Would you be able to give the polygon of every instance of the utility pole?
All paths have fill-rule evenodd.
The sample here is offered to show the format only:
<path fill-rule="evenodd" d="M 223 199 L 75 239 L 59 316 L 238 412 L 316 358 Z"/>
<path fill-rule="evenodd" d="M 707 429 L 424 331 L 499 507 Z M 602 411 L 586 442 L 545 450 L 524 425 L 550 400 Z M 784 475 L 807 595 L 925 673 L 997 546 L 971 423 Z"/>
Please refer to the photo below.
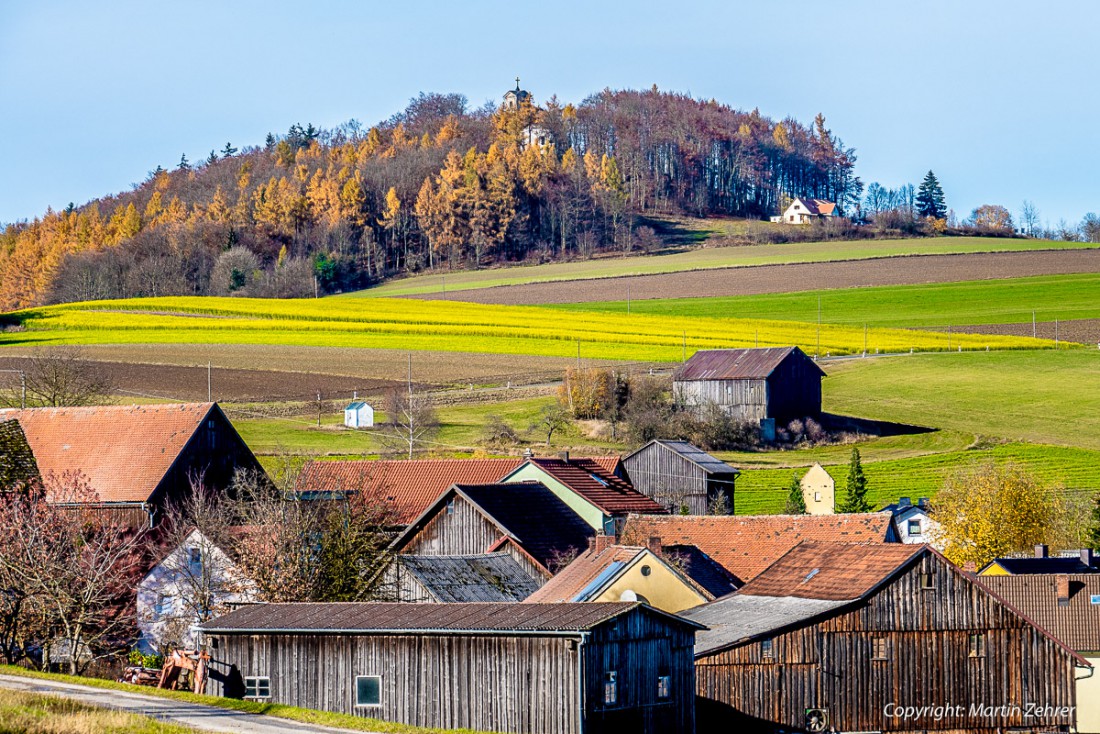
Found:
<path fill-rule="evenodd" d="M 208 398 L 207 402 L 212 402 L 212 374 L 211 376 L 212 367 L 211 362 L 208 361 Z"/>
<path fill-rule="evenodd" d="M 321 427 L 322 405 L 322 398 L 321 393 L 319 390 L 317 393 L 317 427 Z"/>

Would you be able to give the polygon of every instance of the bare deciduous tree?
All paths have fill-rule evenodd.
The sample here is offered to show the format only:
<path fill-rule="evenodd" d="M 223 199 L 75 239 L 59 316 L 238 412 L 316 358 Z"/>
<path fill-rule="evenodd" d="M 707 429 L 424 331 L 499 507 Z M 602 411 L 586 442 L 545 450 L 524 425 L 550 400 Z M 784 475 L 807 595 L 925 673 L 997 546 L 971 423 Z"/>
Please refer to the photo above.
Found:
<path fill-rule="evenodd" d="M 386 448 L 393 453 L 407 454 L 410 460 L 427 445 L 431 444 L 439 429 L 439 421 L 434 409 L 426 397 L 412 392 L 411 387 L 407 390 L 394 389 L 387 394 L 385 403 L 388 420 L 381 428 L 378 435 Z"/>
<path fill-rule="evenodd" d="M 114 388 L 113 381 L 100 365 L 88 359 L 84 351 L 77 346 L 60 346 L 33 350 L 23 369 L 26 387 L 26 403 L 28 407 L 76 407 L 103 403 L 107 401 Z M 0 393 L 0 402 L 11 407 L 20 407 L 22 402 L 21 385 L 15 385 Z"/>

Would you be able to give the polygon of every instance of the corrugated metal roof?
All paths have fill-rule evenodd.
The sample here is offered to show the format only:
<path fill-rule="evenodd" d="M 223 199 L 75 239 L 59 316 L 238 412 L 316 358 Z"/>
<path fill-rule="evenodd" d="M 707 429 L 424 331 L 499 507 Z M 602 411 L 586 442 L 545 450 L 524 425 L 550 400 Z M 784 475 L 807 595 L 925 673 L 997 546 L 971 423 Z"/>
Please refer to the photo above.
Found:
<path fill-rule="evenodd" d="M 1068 604 L 1058 605 L 1058 574 L 1039 574 L 972 577 L 1068 646 L 1078 651 L 1100 652 L 1100 574 L 1068 574 Z"/>
<path fill-rule="evenodd" d="M 509 553 L 500 552 L 487 554 L 438 556 L 398 555 L 394 561 L 404 566 L 428 591 L 437 602 L 445 603 L 466 602 L 521 602 L 539 589 L 539 583 L 526 572 Z"/>
<path fill-rule="evenodd" d="M 85 476 L 101 502 L 143 502 L 148 500 L 202 422 L 216 407 L 213 402 L 168 405 L 110 406 L 0 410 L 0 421 L 14 419 L 18 421 L 43 476 L 79 472 Z"/>
<path fill-rule="evenodd" d="M 496 633 L 579 632 L 588 630 L 640 606 L 637 602 L 542 604 L 500 603 L 414 604 L 402 603 L 286 603 L 249 605 L 205 624 L 204 631 L 249 633 L 253 632 L 352 633 Z"/>
<path fill-rule="evenodd" d="M 715 350 L 699 350 L 677 371 L 674 379 L 680 381 L 708 380 L 765 379 L 791 354 L 796 353 L 802 358 L 813 363 L 797 346 L 787 347 L 755 348 Z M 814 363 L 815 367 L 822 375 L 826 374 Z"/>
<path fill-rule="evenodd" d="M 749 596 L 733 595 L 681 612 L 681 616 L 703 625 L 709 629 L 696 633 L 695 657 L 810 619 L 844 606 L 851 601 Z"/>

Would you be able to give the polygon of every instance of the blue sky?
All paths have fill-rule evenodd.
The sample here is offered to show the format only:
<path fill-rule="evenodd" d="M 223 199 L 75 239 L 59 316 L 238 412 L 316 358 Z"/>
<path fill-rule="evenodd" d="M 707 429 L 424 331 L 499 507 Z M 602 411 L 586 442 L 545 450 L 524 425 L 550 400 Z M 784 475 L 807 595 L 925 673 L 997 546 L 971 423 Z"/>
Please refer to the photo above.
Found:
<path fill-rule="evenodd" d="M 6 144 L 0 168 L 0 222 L 9 222 L 131 187 L 159 164 L 171 168 L 184 152 L 194 161 L 225 145 L 260 144 L 268 131 L 283 132 L 296 121 L 330 127 L 352 118 L 371 124 L 400 110 L 420 91 L 462 92 L 474 106 L 499 98 L 518 74 L 535 97 L 577 101 L 599 89 L 658 87 L 809 122 L 818 111 L 858 155 L 862 180 L 891 186 L 918 181 L 929 168 L 936 171 L 953 209 L 963 217 L 977 205 L 996 202 L 1017 213 L 1024 198 L 1035 202 L 1046 222 L 1077 221 L 1088 211 L 1100 211 L 1100 152 L 1090 129 L 1100 118 L 1099 3 L 1090 0 L 865 2 L 597 2 L 310 2 L 20 2 L 0 0 L 0 135 Z"/>

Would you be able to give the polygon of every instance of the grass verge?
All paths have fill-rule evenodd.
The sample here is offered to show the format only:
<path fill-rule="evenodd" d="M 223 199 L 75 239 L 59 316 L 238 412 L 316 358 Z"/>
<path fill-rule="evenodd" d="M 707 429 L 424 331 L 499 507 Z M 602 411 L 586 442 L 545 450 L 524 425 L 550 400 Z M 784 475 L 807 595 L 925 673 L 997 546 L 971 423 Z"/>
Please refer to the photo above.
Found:
<path fill-rule="evenodd" d="M 375 719 L 364 718 L 351 715 L 307 709 L 280 704 L 249 701 L 194 694 L 186 691 L 173 691 L 144 686 L 138 686 L 101 679 L 39 672 L 9 665 L 0 665 L 0 674 L 4 674 L 141 694 L 218 707 L 235 711 L 276 717 L 306 723 L 342 728 L 356 731 L 379 732 L 386 734 L 478 734 L 472 730 L 464 729 L 459 730 L 423 728 Z M 181 727 L 179 731 L 190 731 Z"/>
<path fill-rule="evenodd" d="M 194 734 L 195 730 L 187 727 L 160 722 L 148 717 L 91 706 L 59 696 L 0 689 L 0 734 Z"/>

